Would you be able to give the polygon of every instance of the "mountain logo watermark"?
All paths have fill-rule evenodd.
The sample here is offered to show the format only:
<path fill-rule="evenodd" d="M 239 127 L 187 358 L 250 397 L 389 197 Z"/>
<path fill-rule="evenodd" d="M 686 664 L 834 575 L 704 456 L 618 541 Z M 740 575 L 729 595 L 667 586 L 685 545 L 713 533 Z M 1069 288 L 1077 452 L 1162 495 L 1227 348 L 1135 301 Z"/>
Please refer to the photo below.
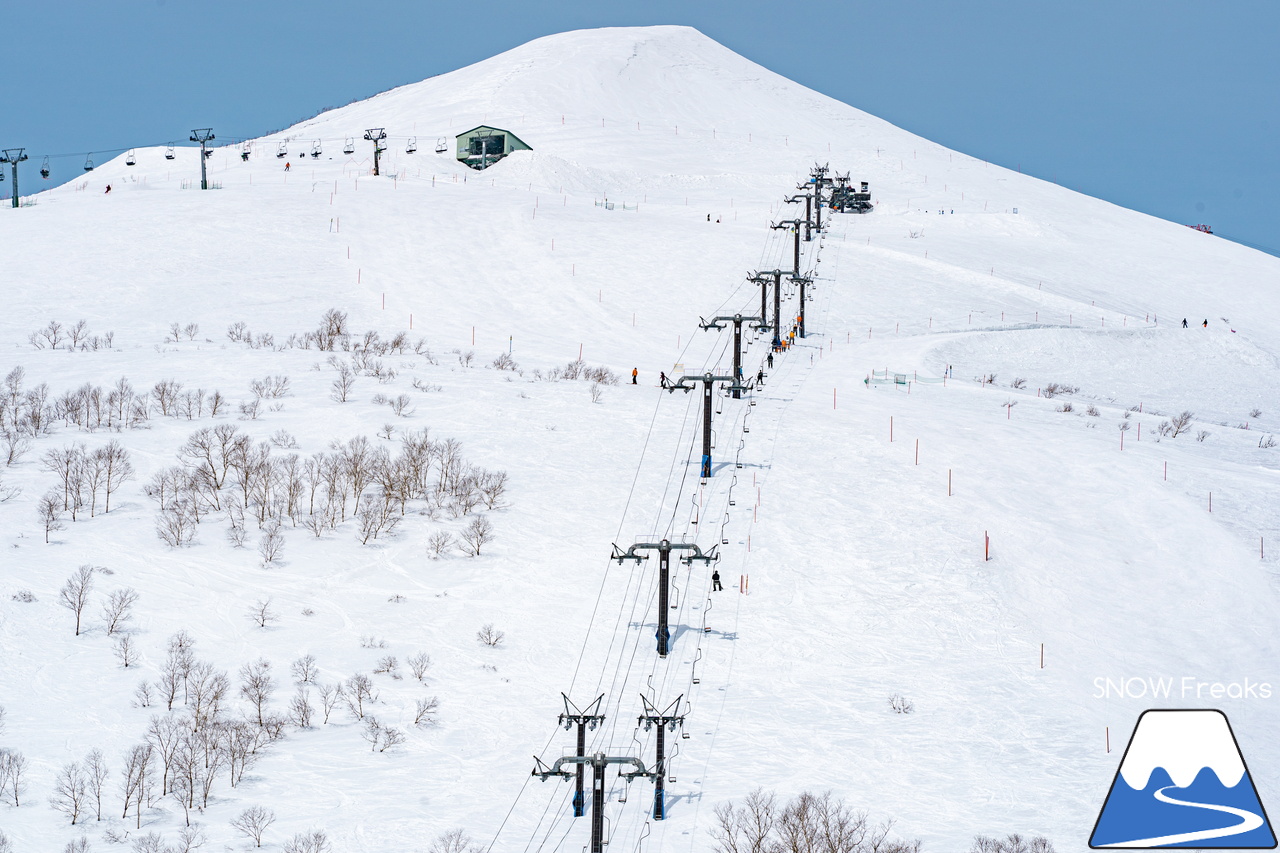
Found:
<path fill-rule="evenodd" d="M 1217 710 L 1145 710 L 1138 720 L 1088 844 L 1091 849 L 1192 847 L 1202 849 L 1276 849 L 1277 841 L 1226 715 Z"/>

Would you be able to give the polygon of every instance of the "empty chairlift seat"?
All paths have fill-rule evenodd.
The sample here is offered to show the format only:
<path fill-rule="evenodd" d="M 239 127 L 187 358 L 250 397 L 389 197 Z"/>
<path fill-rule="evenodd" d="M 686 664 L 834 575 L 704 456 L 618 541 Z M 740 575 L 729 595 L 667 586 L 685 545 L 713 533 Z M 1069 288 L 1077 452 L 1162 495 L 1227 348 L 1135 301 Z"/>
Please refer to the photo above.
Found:
<path fill-rule="evenodd" d="M 287 150 L 287 144 L 283 142 L 280 142 L 277 149 L 276 155 L 278 159 L 282 159 L 286 157 L 288 153 Z"/>
<path fill-rule="evenodd" d="M 343 153 L 349 155 L 353 153 L 355 149 L 353 137 L 347 137 L 343 149 Z"/>
<path fill-rule="evenodd" d="M 417 141 L 416 137 L 411 137 L 408 142 L 406 146 L 406 153 L 411 154 L 416 152 L 417 148 Z"/>

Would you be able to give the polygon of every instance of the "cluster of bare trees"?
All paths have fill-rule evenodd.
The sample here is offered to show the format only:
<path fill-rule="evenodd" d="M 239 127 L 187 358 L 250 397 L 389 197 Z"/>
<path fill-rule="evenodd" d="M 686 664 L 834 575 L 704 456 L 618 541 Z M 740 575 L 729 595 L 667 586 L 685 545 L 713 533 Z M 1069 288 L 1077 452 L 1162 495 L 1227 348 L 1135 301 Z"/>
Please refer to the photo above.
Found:
<path fill-rule="evenodd" d="M 306 529 L 318 537 L 354 517 L 362 545 L 394 531 L 412 501 L 421 501 L 432 514 L 442 509 L 458 519 L 480 508 L 497 509 L 504 505 L 508 479 L 506 472 L 486 470 L 465 462 L 456 440 L 433 441 L 425 430 L 404 435 L 397 454 L 363 436 L 332 444 L 330 451 L 307 456 L 273 453 L 272 442 L 257 442 L 230 423 L 193 432 L 178 453 L 179 464 L 158 471 L 147 484 L 144 491 L 159 504 L 158 536 L 173 548 L 191 543 L 200 521 L 211 514 L 226 513 L 233 543 L 243 544 L 245 519 L 252 519 L 263 533 L 259 548 L 267 565 L 278 557 L 285 524 Z M 462 534 L 459 548 L 476 556 L 493 535 L 491 522 L 478 515 Z"/>
<path fill-rule="evenodd" d="M 133 479 L 135 473 L 129 454 L 118 441 L 114 440 L 91 451 L 82 443 L 47 451 L 41 459 L 43 469 L 52 473 L 57 477 L 56 485 L 38 506 L 38 513 L 48 532 L 63 513 L 69 512 L 74 522 L 87 510 L 90 517 L 96 516 L 100 500 L 103 513 L 109 512 L 111 497 L 123 483 Z"/>
<path fill-rule="evenodd" d="M 233 323 L 227 328 L 227 336 L 230 341 L 245 344 L 251 348 L 269 348 L 277 350 L 314 348 L 323 352 L 337 352 L 363 353 L 374 357 L 392 354 L 402 354 L 411 349 L 418 354 L 427 352 L 425 339 L 421 338 L 412 343 L 407 332 L 398 332 L 386 339 L 375 331 L 368 331 L 361 335 L 354 334 L 349 327 L 346 313 L 333 309 L 328 309 L 314 330 L 291 334 L 278 345 L 271 333 L 254 334 L 243 320 Z"/>
<path fill-rule="evenodd" d="M 94 748 L 81 763 L 72 762 L 64 765 L 56 777 L 50 803 L 54 809 L 69 817 L 73 826 L 82 818 L 87 819 L 91 812 L 97 821 L 103 820 L 103 797 L 110 776 L 103 752 Z"/>
<path fill-rule="evenodd" d="M 11 801 L 15 807 L 19 807 L 27 789 L 26 774 L 28 764 L 26 759 L 21 752 L 0 747 L 0 801 Z"/>
<path fill-rule="evenodd" d="M 1042 836 L 1024 837 L 1018 834 L 1011 834 L 1002 839 L 977 835 L 969 853 L 1054 853 L 1054 847 L 1048 839 Z"/>
<path fill-rule="evenodd" d="M 114 332 L 108 332 L 100 336 L 90 334 L 87 321 L 82 319 L 72 324 L 65 325 L 57 321 L 51 321 L 43 328 L 28 335 L 28 342 L 38 350 L 46 349 L 55 350 L 62 348 L 71 351 L 95 351 L 101 349 L 111 349 L 114 341 Z"/>
<path fill-rule="evenodd" d="M 239 695 L 246 701 L 250 714 L 233 717 L 227 706 L 233 686 L 228 674 L 194 656 L 194 640 L 184 630 L 170 638 L 158 681 L 146 684 L 146 694 L 165 706 L 165 712 L 152 717 L 144 740 L 126 750 L 119 775 L 123 819 L 132 811 L 140 828 L 141 811 L 168 797 L 182 808 L 187 826 L 191 826 L 191 812 L 205 809 L 216 785 L 223 780 L 234 789 L 270 744 L 284 737 L 288 719 L 267 708 L 276 687 L 266 660 L 246 664 L 239 672 Z M 92 804 L 100 819 L 103 782 L 107 775 L 101 753 L 94 752 L 82 765 L 67 765 L 57 780 L 54 805 L 75 821 Z"/>
<path fill-rule="evenodd" d="M 857 812 L 828 792 L 819 795 L 806 791 L 784 804 L 779 802 L 775 794 L 758 788 L 749 794 L 741 804 L 723 803 L 715 808 L 716 824 L 711 830 L 717 853 L 919 853 L 921 841 L 905 842 L 889 838 L 892 823 L 871 824 L 865 813 Z"/>
<path fill-rule="evenodd" d="M 29 389 L 24 387 L 25 373 L 21 367 L 15 367 L 8 373 L 0 390 L 0 457 L 6 466 L 16 463 L 30 447 L 30 440 L 52 430 L 52 412 L 48 403 L 49 391 L 47 384 L 41 384 Z"/>
<path fill-rule="evenodd" d="M 88 608 L 94 587 L 94 575 L 105 570 L 91 565 L 82 565 L 68 579 L 60 590 L 58 603 L 74 614 L 76 637 L 81 633 L 84 613 Z M 101 607 L 102 622 L 107 636 L 124 635 L 132 618 L 132 609 L 138 598 L 138 592 L 128 587 L 113 590 Z"/>

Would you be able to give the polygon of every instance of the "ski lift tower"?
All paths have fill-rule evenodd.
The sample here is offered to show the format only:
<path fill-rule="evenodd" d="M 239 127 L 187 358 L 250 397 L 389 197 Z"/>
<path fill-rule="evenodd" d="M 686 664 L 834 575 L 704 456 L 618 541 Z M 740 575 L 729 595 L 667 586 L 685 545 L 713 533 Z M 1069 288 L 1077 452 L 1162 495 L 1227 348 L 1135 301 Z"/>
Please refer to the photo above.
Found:
<path fill-rule="evenodd" d="M 191 131 L 190 141 L 199 142 L 201 149 L 200 161 L 201 169 L 201 190 L 208 190 L 206 162 L 207 157 L 206 150 L 206 144 L 215 138 L 211 128 L 203 128 L 201 129 L 195 129 Z"/>
<path fill-rule="evenodd" d="M 693 561 L 698 560 L 708 564 L 717 559 L 714 546 L 710 554 L 704 555 L 696 544 L 688 543 L 673 543 L 666 539 L 653 543 L 640 542 L 632 545 L 623 553 L 615 543 L 611 558 L 620 564 L 625 560 L 632 560 L 638 563 L 649 558 L 636 553 L 643 550 L 656 550 L 659 554 L 659 590 L 656 639 L 659 657 L 666 657 L 669 651 L 670 634 L 668 629 L 670 552 L 674 550 L 690 550 L 692 554 L 680 560 L 686 565 L 691 565 Z"/>
<path fill-rule="evenodd" d="M 684 716 L 675 713 L 684 698 L 682 694 L 664 710 L 660 711 L 642 694 L 644 713 L 639 716 L 637 724 L 643 724 L 646 730 L 651 730 L 656 724 L 656 758 L 651 773 L 638 775 L 651 775 L 655 784 L 655 795 L 653 813 L 654 820 L 665 820 L 665 793 L 666 771 L 665 738 L 667 729 L 674 733 L 677 727 L 683 725 Z"/>
<path fill-rule="evenodd" d="M 729 316 L 724 315 L 713 317 L 709 323 L 700 317 L 700 327 L 704 330 L 725 328 L 722 322 L 732 322 L 734 326 L 734 362 L 733 373 L 735 377 L 735 386 L 730 389 L 733 399 L 740 399 L 743 374 L 741 366 L 742 347 L 741 342 L 741 331 L 743 322 L 754 322 L 752 329 L 757 330 L 768 329 L 765 325 L 763 316 L 744 316 L 740 314 Z"/>
<path fill-rule="evenodd" d="M 374 162 L 373 175 L 377 177 L 380 173 L 379 168 L 379 158 L 381 153 L 385 150 L 381 145 L 381 141 L 387 138 L 384 128 L 372 128 L 365 131 L 364 139 L 369 140 L 374 142 Z"/>
<path fill-rule="evenodd" d="M 11 164 L 13 185 L 12 194 L 12 207 L 17 209 L 20 205 L 20 201 L 18 187 L 18 163 L 27 160 L 29 156 L 25 155 L 25 148 L 19 148 L 17 149 L 4 149 L 2 158 L 0 156 L 0 163 L 6 163 Z"/>

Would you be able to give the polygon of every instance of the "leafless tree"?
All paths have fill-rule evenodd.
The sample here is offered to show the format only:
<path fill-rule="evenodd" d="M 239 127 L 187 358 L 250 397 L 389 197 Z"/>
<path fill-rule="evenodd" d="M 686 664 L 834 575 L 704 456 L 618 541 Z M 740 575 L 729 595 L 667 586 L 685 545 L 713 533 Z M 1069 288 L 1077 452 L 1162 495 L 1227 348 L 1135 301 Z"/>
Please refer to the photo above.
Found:
<path fill-rule="evenodd" d="M 2 831 L 0 831 L 0 853 L 13 853 L 13 847 L 11 842 L 7 835 Z"/>
<path fill-rule="evenodd" d="M 152 748 L 148 743 L 131 747 L 125 755 L 125 764 L 122 770 L 121 792 L 124 805 L 122 812 L 122 819 L 127 818 L 130 807 L 136 808 L 136 828 L 140 828 L 140 812 L 152 784 L 151 777 L 153 766 L 153 755 Z"/>
<path fill-rule="evenodd" d="M 367 494 L 360 500 L 356 515 L 359 526 L 360 544 L 367 544 L 370 539 L 376 540 L 381 533 L 389 533 L 394 530 L 400 520 L 391 501 L 384 495 Z"/>
<path fill-rule="evenodd" d="M 296 834 L 284 844 L 283 853 L 331 853 L 332 847 L 328 841 L 325 832 L 318 830 L 312 830 L 309 832 Z"/>
<path fill-rule="evenodd" d="M 482 644 L 492 647 L 496 647 L 502 643 L 505 637 L 504 632 L 495 630 L 492 623 L 487 623 L 477 633 L 477 638 Z"/>
<path fill-rule="evenodd" d="M 328 723 L 330 714 L 338 702 L 344 698 L 345 692 L 340 683 L 324 684 L 318 684 L 318 690 L 320 697 L 324 724 Z"/>
<path fill-rule="evenodd" d="M 471 556 L 475 557 L 480 555 L 483 547 L 493 539 L 493 529 L 491 524 L 484 516 L 476 516 L 464 530 L 459 534 L 460 540 L 459 546 L 463 552 Z"/>
<path fill-rule="evenodd" d="M 296 682 L 303 684 L 314 683 L 318 672 L 315 656 L 309 654 L 305 656 L 297 659 L 291 664 L 291 672 Z"/>
<path fill-rule="evenodd" d="M 284 538 L 283 527 L 278 521 L 272 520 L 265 526 L 262 537 L 260 540 L 258 550 L 265 567 L 273 564 L 282 556 L 284 545 Z"/>
<path fill-rule="evenodd" d="M 399 678 L 398 671 L 398 659 L 394 656 L 388 655 L 380 658 L 374 669 L 374 674 L 389 674 L 396 678 Z"/>
<path fill-rule="evenodd" d="M 162 416 L 170 416 L 176 414 L 176 404 L 183 385 L 179 382 L 171 379 L 158 381 L 153 387 L 151 393 Z"/>
<path fill-rule="evenodd" d="M 436 720 L 435 716 L 438 709 L 439 703 L 438 698 L 434 696 L 428 699 L 420 699 L 416 700 L 416 706 L 414 722 L 415 726 L 422 726 L 434 724 Z"/>
<path fill-rule="evenodd" d="M 508 482 L 508 475 L 504 470 L 494 472 L 484 472 L 480 478 L 479 489 L 483 497 L 486 507 L 491 510 L 501 508 Z"/>
<path fill-rule="evenodd" d="M 242 666 L 239 674 L 241 680 L 240 693 L 253 707 L 256 713 L 258 725 L 263 726 L 263 711 L 275 689 L 275 683 L 270 674 L 270 663 L 261 657 L 258 661 Z"/>
<path fill-rule="evenodd" d="M 422 651 L 409 657 L 407 661 L 415 678 L 420 681 L 424 680 L 427 671 L 431 665 L 431 657 Z"/>
<path fill-rule="evenodd" d="M 271 607 L 273 599 L 269 598 L 266 601 L 259 600 L 248 610 L 248 615 L 251 620 L 261 628 L 265 628 L 271 623 L 279 621 L 279 617 Z"/>
<path fill-rule="evenodd" d="M 131 611 L 139 596 L 137 592 L 131 588 L 125 588 L 112 591 L 103 607 L 102 615 L 109 637 L 125 629 L 126 624 L 132 619 Z"/>
<path fill-rule="evenodd" d="M 377 702 L 378 694 L 369 676 L 357 673 L 347 679 L 343 686 L 343 698 L 351 714 L 358 720 L 364 720 L 369 706 Z"/>
<path fill-rule="evenodd" d="M 103 753 L 95 747 L 85 758 L 83 764 L 83 774 L 86 781 L 86 793 L 93 798 L 96 820 L 102 821 L 102 796 L 108 775 L 108 768 Z"/>
<path fill-rule="evenodd" d="M 62 587 L 59 594 L 59 603 L 64 607 L 73 612 L 75 616 L 75 635 L 78 636 L 80 632 L 82 615 L 88 604 L 89 598 L 93 588 L 93 581 L 94 567 L 87 565 L 81 565 Z"/>
<path fill-rule="evenodd" d="M 192 853 L 204 845 L 207 840 L 199 824 L 184 827 L 179 831 L 178 844 L 168 849 L 171 853 Z"/>
<path fill-rule="evenodd" d="M 354 388 L 356 374 L 344 361 L 338 364 L 338 376 L 331 385 L 331 398 L 337 402 L 344 403 L 348 401 Z"/>
<path fill-rule="evenodd" d="M 188 675 L 188 699 L 193 721 L 193 728 L 198 731 L 215 722 L 221 712 L 222 704 L 230 688 L 230 683 L 225 673 L 217 670 L 213 665 L 206 662 L 198 662 L 193 665 Z"/>
<path fill-rule="evenodd" d="M 64 529 L 63 514 L 58 496 L 55 492 L 49 492 L 39 499 L 37 506 L 37 512 L 40 523 L 44 530 L 45 542 L 49 544 L 49 536 L 51 532 Z"/>
<path fill-rule="evenodd" d="M 433 559 L 438 558 L 447 551 L 454 541 L 452 536 L 448 531 L 438 530 L 432 533 L 428 538 L 427 543 L 427 550 Z"/>
<path fill-rule="evenodd" d="M 275 820 L 274 812 L 259 806 L 254 806 L 244 810 L 229 822 L 238 832 L 255 841 L 255 847 L 261 847 L 261 839 L 266 830 Z"/>
<path fill-rule="evenodd" d="M 87 783 L 82 769 L 79 764 L 73 762 L 65 765 L 56 777 L 50 803 L 54 809 L 69 817 L 73 826 L 77 823 L 82 811 L 86 808 L 88 796 Z"/>
<path fill-rule="evenodd" d="M 379 752 L 385 752 L 404 743 L 407 738 L 402 731 L 394 727 L 385 726 L 381 728 L 381 736 L 379 741 L 375 745 Z"/>
<path fill-rule="evenodd" d="M 314 709 L 309 700 L 309 691 L 305 685 L 299 685 L 290 703 L 289 710 L 290 721 L 299 728 L 310 728 L 312 716 Z"/>
<path fill-rule="evenodd" d="M 14 806 L 19 808 L 22 796 L 26 791 L 26 779 L 27 761 L 21 752 L 0 748 L 0 799 L 7 797 L 12 800 Z"/>
<path fill-rule="evenodd" d="M 90 853 L 91 849 L 89 842 L 86 836 L 81 837 L 67 843 L 64 847 L 62 853 Z"/>
<path fill-rule="evenodd" d="M 127 634 L 123 634 L 117 638 L 114 647 L 114 653 L 124 668 L 128 668 L 134 665 L 138 659 L 138 653 L 131 636 Z"/>
<path fill-rule="evenodd" d="M 95 457 L 100 457 L 104 474 L 103 479 L 103 484 L 105 492 L 105 501 L 104 512 L 109 514 L 111 497 L 120 487 L 124 483 L 134 479 L 135 472 L 128 453 L 118 441 L 113 440 L 103 447 L 97 449 L 94 453 Z"/>
<path fill-rule="evenodd" d="M 162 509 L 157 519 L 156 529 L 158 537 L 167 545 L 173 548 L 188 546 L 194 541 L 197 530 L 198 520 L 196 514 L 196 508 L 189 500 L 177 501 Z"/>
<path fill-rule="evenodd" d="M 134 699 L 133 703 L 134 707 L 147 708 L 152 706 L 154 700 L 152 692 L 153 686 L 148 680 L 144 679 L 139 682 L 133 693 Z"/>
<path fill-rule="evenodd" d="M 1170 423 L 1172 430 L 1170 437 L 1175 438 L 1180 434 L 1189 430 L 1194 416 L 1193 412 L 1188 410 L 1170 419 Z"/>
<path fill-rule="evenodd" d="M 481 844 L 475 843 L 471 837 L 461 828 L 456 828 L 437 837 L 433 841 L 428 849 L 428 853 L 484 853 L 485 847 Z"/>

